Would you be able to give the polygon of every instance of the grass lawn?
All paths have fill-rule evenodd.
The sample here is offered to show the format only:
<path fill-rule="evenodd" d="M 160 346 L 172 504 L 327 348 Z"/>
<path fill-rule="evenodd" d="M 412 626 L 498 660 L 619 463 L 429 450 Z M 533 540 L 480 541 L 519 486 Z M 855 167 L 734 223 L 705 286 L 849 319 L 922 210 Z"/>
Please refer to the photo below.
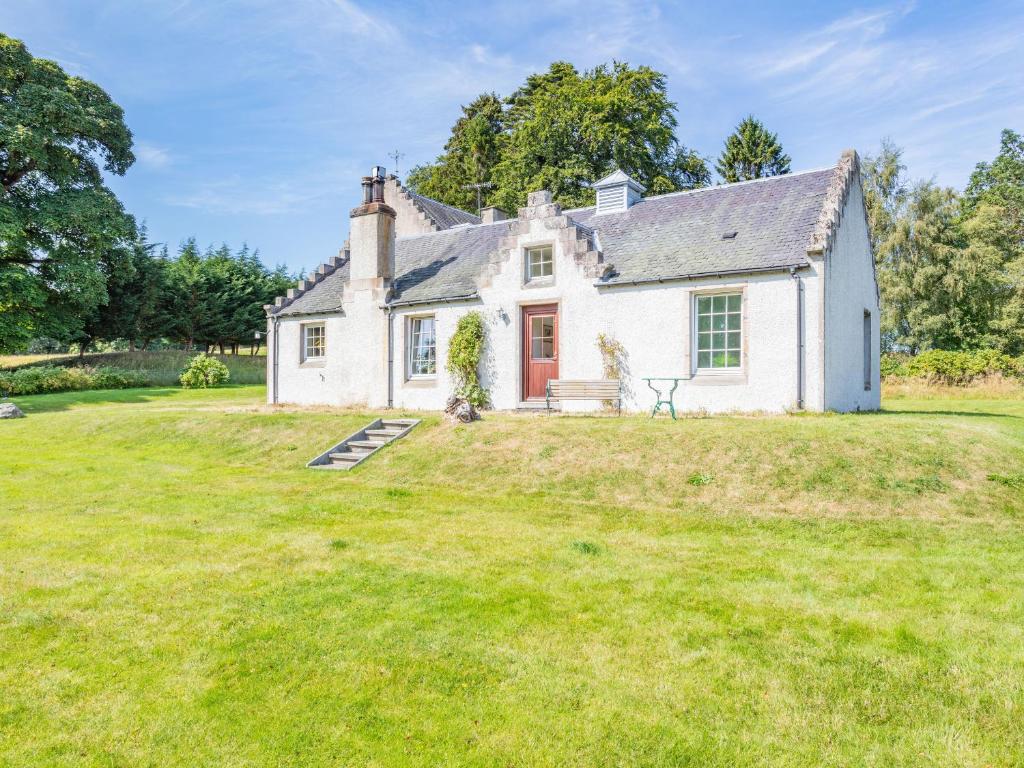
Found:
<path fill-rule="evenodd" d="M 482 423 L 452 428 L 431 415 L 411 434 L 350 473 L 305 470 L 304 462 L 370 419 L 365 412 L 266 408 L 258 386 L 201 392 L 155 389 L 61 394 L 18 399 L 29 418 L 0 423 L 0 764 L 7 766 L 764 766 L 1018 766 L 1024 763 L 1024 402 L 1019 399 L 892 399 L 881 414 L 668 420 L 490 415 Z"/>

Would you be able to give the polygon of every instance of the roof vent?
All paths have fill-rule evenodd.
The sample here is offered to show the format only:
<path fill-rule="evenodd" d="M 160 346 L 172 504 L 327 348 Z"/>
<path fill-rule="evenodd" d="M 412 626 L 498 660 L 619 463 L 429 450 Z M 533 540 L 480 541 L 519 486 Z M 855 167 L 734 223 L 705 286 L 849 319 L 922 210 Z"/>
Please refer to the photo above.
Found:
<path fill-rule="evenodd" d="M 737 231 L 727 231 L 722 234 L 722 240 L 728 240 L 735 239 L 738 233 Z"/>
<path fill-rule="evenodd" d="M 617 169 L 609 175 L 593 184 L 597 194 L 596 214 L 624 211 L 640 200 L 645 188 L 622 171 Z"/>

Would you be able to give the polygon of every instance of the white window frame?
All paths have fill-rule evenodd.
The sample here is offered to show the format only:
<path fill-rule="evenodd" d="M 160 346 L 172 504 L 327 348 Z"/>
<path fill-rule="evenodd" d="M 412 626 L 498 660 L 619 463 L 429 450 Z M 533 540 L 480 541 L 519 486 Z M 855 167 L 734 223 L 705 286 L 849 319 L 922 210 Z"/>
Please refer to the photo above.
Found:
<path fill-rule="evenodd" d="M 745 291 L 739 287 L 719 290 L 694 292 L 691 301 L 691 339 L 692 370 L 694 374 L 715 376 L 742 373 L 744 369 L 745 353 L 745 335 L 747 331 L 745 320 Z M 700 327 L 700 305 L 702 299 L 714 301 L 716 297 L 724 297 L 726 305 L 725 311 L 711 311 L 709 324 L 710 328 L 702 331 Z M 722 352 L 727 355 L 736 352 L 737 365 L 713 366 L 715 352 Z M 717 333 L 726 333 L 726 345 L 720 350 L 714 345 L 714 338 Z M 716 315 L 726 317 L 724 329 L 718 330 L 713 327 Z M 701 366 L 701 352 L 707 352 L 712 364 Z M 730 308 L 728 304 L 730 297 L 738 297 L 739 306 L 735 309 Z M 739 333 L 738 346 L 729 343 L 729 335 Z M 701 350 L 702 335 L 709 338 L 710 348 Z M 737 327 L 733 327 L 732 317 L 738 317 Z"/>
<path fill-rule="evenodd" d="M 524 248 L 524 270 L 526 283 L 545 282 L 553 281 L 555 276 L 554 247 L 551 243 L 529 246 Z M 532 255 L 537 251 L 548 251 L 549 258 L 538 263 L 549 265 L 550 273 L 545 275 L 543 274 L 533 275 Z"/>
<path fill-rule="evenodd" d="M 436 316 L 432 314 L 408 316 L 406 323 L 406 348 L 405 352 L 406 372 L 406 378 L 410 380 L 435 379 L 437 374 L 437 361 L 436 338 L 437 331 Z M 422 335 L 422 331 L 417 333 L 416 328 L 426 320 L 430 320 L 431 324 L 431 345 L 434 351 L 432 372 L 424 373 L 415 372 L 415 366 L 414 353 L 416 348 L 415 343 L 417 335 Z"/>
<path fill-rule="evenodd" d="M 300 328 L 301 354 L 300 358 L 302 363 L 324 362 L 326 355 L 326 322 L 322 322 L 305 323 L 301 324 Z M 311 338 L 309 332 L 319 330 L 320 344 L 310 345 Z"/>

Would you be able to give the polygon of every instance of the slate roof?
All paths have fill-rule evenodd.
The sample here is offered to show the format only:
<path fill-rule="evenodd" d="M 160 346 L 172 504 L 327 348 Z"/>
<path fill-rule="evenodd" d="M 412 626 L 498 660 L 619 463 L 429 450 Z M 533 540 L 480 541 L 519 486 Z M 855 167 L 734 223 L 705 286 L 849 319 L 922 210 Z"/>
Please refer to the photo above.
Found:
<path fill-rule="evenodd" d="M 642 199 L 624 211 L 596 215 L 594 207 L 566 211 L 574 220 L 596 231 L 605 262 L 615 265 L 609 283 L 745 270 L 757 271 L 806 264 L 806 253 L 835 170 L 831 168 Z M 723 239 L 722 234 L 736 232 L 733 239 Z"/>
<path fill-rule="evenodd" d="M 350 261 L 347 257 L 332 272 L 324 277 L 314 286 L 304 292 L 282 308 L 273 313 L 277 316 L 284 316 L 329 313 L 339 310 L 342 305 L 342 297 L 344 286 L 348 282 Z"/>
<path fill-rule="evenodd" d="M 460 224 L 479 224 L 481 220 L 478 216 L 430 198 L 405 190 L 408 195 L 418 207 L 442 229 L 447 229 Z"/>
<path fill-rule="evenodd" d="M 765 271 L 806 264 L 808 250 L 837 175 L 837 168 L 830 168 L 641 199 L 626 210 L 598 215 L 593 207 L 564 211 L 574 221 L 594 231 L 605 262 L 614 266 L 610 274 L 597 283 L 609 285 L 710 274 Z M 515 219 L 461 227 L 396 239 L 396 276 L 391 303 L 440 301 L 470 297 L 476 293 L 478 280 Z M 348 277 L 348 261 L 276 313 L 280 315 L 329 312 L 340 308 L 342 288 Z M 470 214 L 423 197 L 438 215 L 476 219 Z M 736 232 L 735 237 L 723 239 L 723 234 Z"/>
<path fill-rule="evenodd" d="M 507 234 L 510 222 L 506 220 L 490 224 L 452 229 L 424 235 L 396 239 L 396 278 L 392 298 L 393 303 L 422 301 L 432 299 L 449 299 L 465 297 L 476 293 L 476 281 L 488 263 L 491 255 L 497 253 L 500 240 Z"/>

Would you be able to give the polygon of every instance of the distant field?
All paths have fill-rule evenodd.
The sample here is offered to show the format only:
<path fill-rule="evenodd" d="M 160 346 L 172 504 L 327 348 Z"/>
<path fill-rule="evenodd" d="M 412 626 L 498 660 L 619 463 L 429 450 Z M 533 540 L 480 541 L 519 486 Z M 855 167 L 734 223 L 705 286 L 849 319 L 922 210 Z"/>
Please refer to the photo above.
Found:
<path fill-rule="evenodd" d="M 880 414 L 668 419 L 488 414 L 483 422 L 453 428 L 428 413 L 422 425 L 351 473 L 307 471 L 304 461 L 368 421 L 372 414 L 345 410 L 266 407 L 260 386 L 206 391 L 159 389 L 74 393 L 18 399 L 29 418 L 0 424 L 0 765 L 73 766 L 1021 766 L 1024 755 L 1024 401 L 1007 399 L 899 399 Z"/>
<path fill-rule="evenodd" d="M 179 376 L 187 361 L 197 353 L 174 350 L 161 351 L 98 353 L 88 354 L 81 358 L 77 355 L 34 355 L 0 356 L 0 368 L 16 368 L 28 365 L 71 365 L 110 366 L 131 370 L 145 371 L 156 385 L 177 386 Z M 231 382 L 237 384 L 261 384 L 266 382 L 266 355 L 251 356 L 247 353 L 238 355 L 212 355 L 226 364 L 231 372 Z"/>

